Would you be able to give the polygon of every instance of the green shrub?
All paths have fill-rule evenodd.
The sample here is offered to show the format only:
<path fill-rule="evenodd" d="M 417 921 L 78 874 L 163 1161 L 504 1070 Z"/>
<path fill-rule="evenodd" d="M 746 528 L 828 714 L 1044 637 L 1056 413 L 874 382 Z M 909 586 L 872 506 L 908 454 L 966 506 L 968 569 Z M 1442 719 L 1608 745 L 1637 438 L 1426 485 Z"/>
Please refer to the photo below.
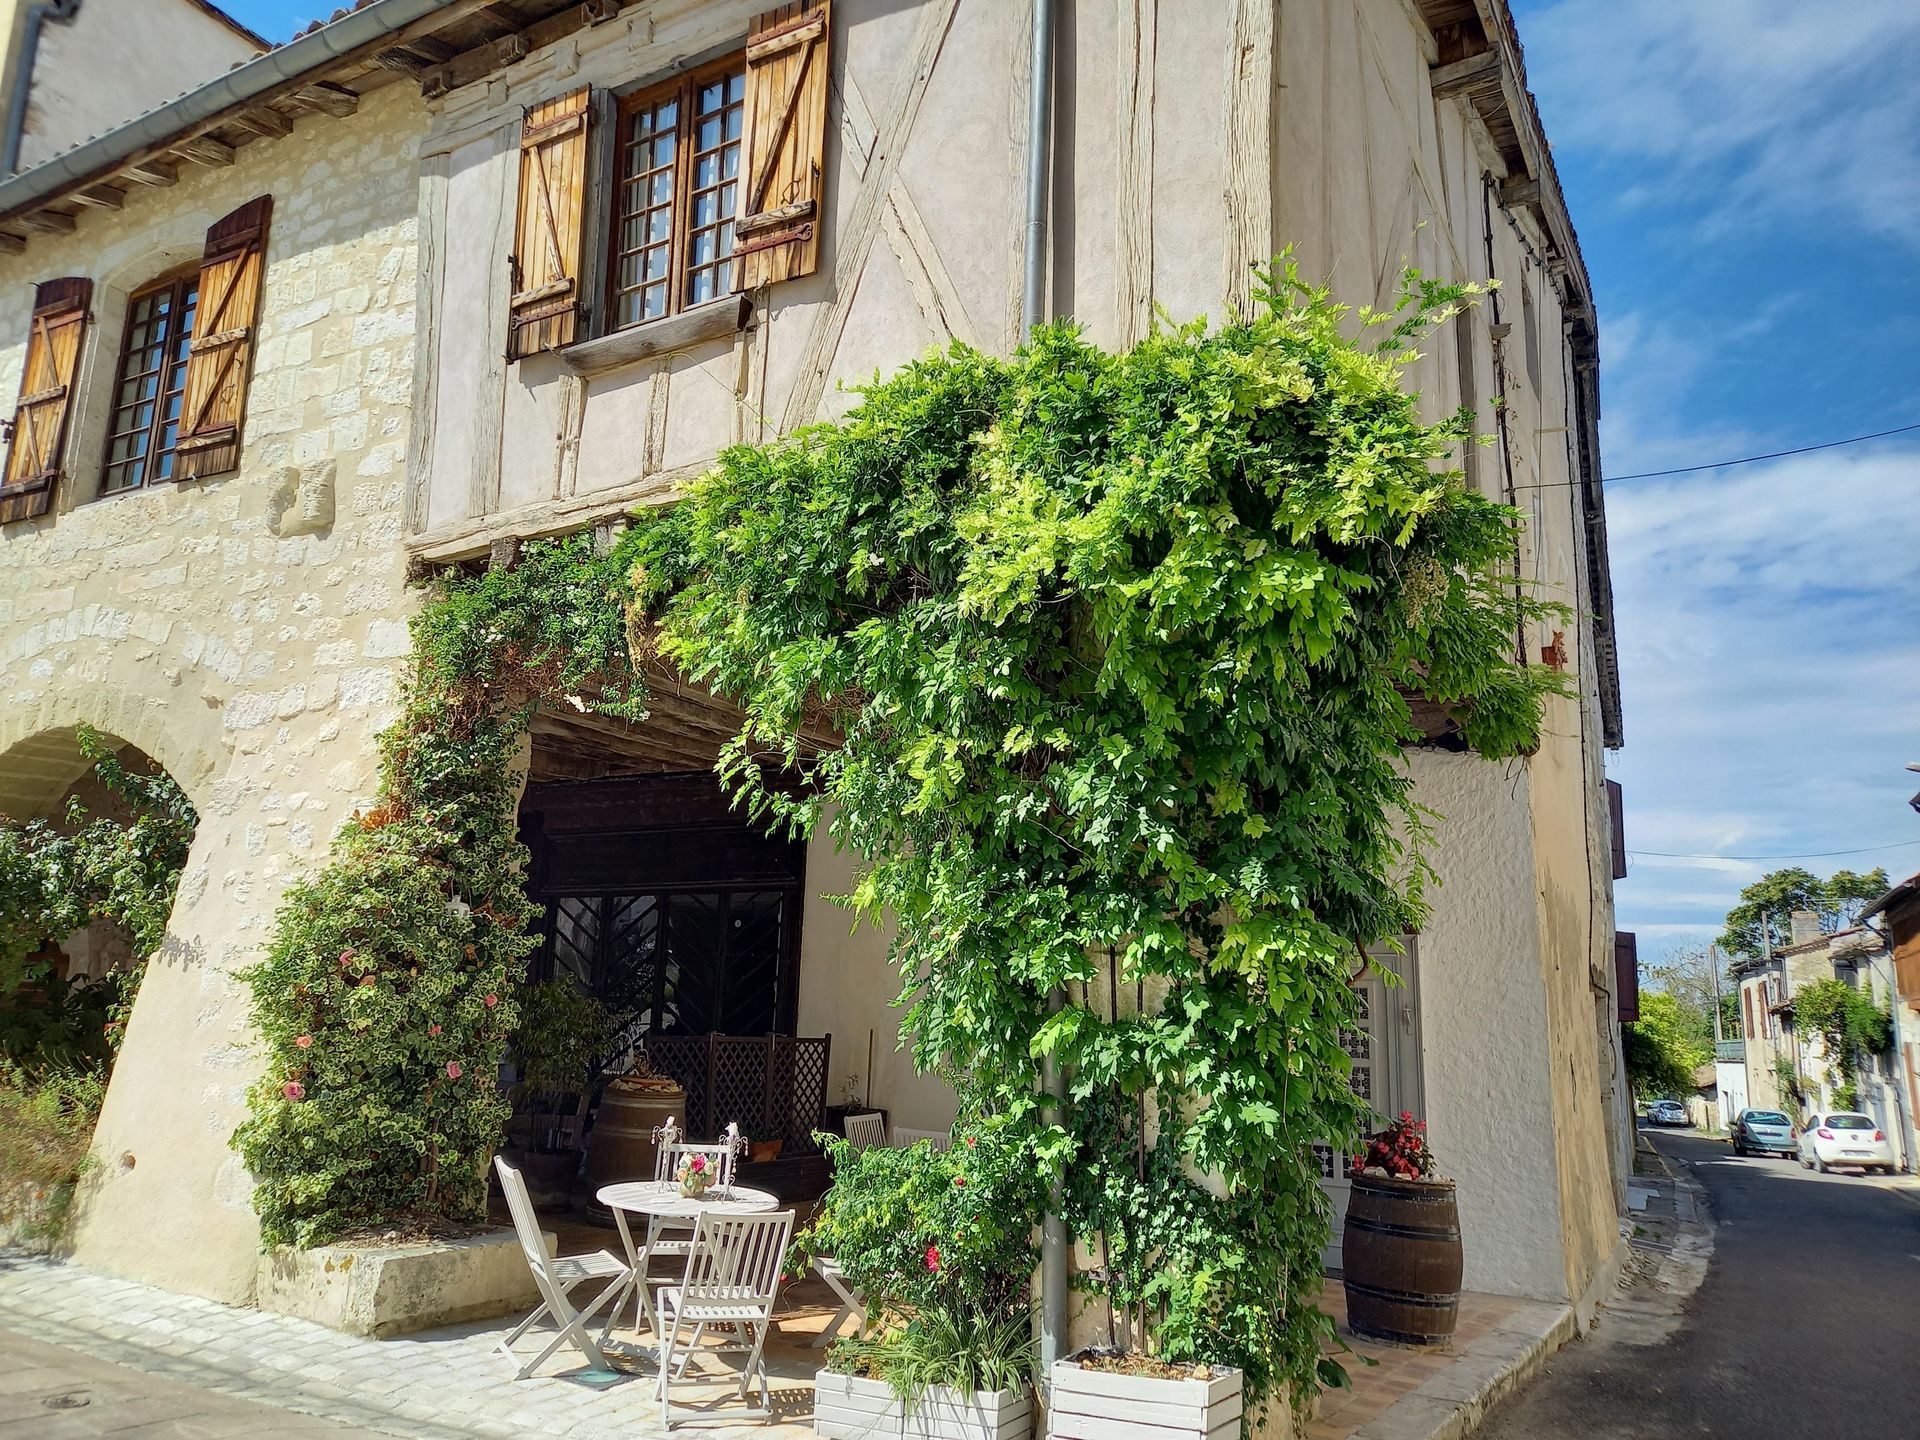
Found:
<path fill-rule="evenodd" d="M 1029 1381 L 1033 1366 L 1030 1284 L 1034 1265 L 1033 1218 L 1044 1199 L 1041 1179 L 1022 1145 L 1010 1143 L 992 1126 L 962 1126 L 951 1150 L 936 1150 L 928 1144 L 855 1150 L 843 1138 L 826 1139 L 835 1179 L 797 1248 L 799 1258 L 829 1253 L 867 1298 L 869 1312 L 880 1328 L 876 1339 L 843 1341 L 832 1354 L 836 1369 L 885 1380 L 909 1400 L 934 1383 L 969 1390 L 1015 1389 Z"/>
<path fill-rule="evenodd" d="M 520 1087 L 528 1092 L 585 1093 L 595 1078 L 596 1067 L 606 1059 L 616 1024 L 609 1009 L 565 975 L 525 984 L 520 989 L 517 1007 L 519 1021 L 511 1045 Z"/>
<path fill-rule="evenodd" d="M 75 1189 L 87 1165 L 89 1144 L 104 1095 L 105 1079 L 96 1071 L 51 1068 L 36 1075 L 0 1059 L 0 1223 L 13 1230 L 17 1239 L 31 1243 L 55 1242 L 64 1229 Z"/>

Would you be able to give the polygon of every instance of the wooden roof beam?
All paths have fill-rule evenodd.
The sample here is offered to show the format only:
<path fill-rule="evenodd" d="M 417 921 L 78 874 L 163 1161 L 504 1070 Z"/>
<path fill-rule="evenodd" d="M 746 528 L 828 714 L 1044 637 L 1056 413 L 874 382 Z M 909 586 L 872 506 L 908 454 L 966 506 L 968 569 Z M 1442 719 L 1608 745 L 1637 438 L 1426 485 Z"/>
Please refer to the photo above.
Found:
<path fill-rule="evenodd" d="M 289 98 L 311 109 L 339 118 L 350 116 L 356 112 L 360 97 L 354 91 L 330 82 L 319 82 L 294 90 Z"/>
<path fill-rule="evenodd" d="M 0 253 L 13 254 L 22 254 L 27 246 L 24 237 L 8 232 L 0 231 Z"/>
<path fill-rule="evenodd" d="M 1490 48 L 1477 54 L 1452 62 L 1432 67 L 1430 73 L 1435 98 L 1448 98 L 1482 86 L 1490 81 L 1497 84 L 1500 70 L 1500 56 L 1496 49 Z"/>
<path fill-rule="evenodd" d="M 269 107 L 261 106 L 243 112 L 235 122 L 259 136 L 272 138 L 283 137 L 292 133 L 293 123 L 291 118 Z"/>
<path fill-rule="evenodd" d="M 156 156 L 131 163 L 121 173 L 121 178 L 143 185 L 156 187 L 171 186 L 177 182 L 177 167 L 169 161 Z"/>
<path fill-rule="evenodd" d="M 172 154 L 182 159 L 210 167 L 232 166 L 235 156 L 235 148 L 208 135 L 200 135 L 184 141 L 173 147 Z"/>
<path fill-rule="evenodd" d="M 49 209 L 25 214 L 20 217 L 21 223 L 32 229 L 46 233 L 63 234 L 74 232 L 76 225 L 75 217 L 69 213 Z"/>
<path fill-rule="evenodd" d="M 74 203 L 94 208 L 117 210 L 123 208 L 126 191 L 123 187 L 111 184 L 100 184 L 75 192 L 70 198 Z"/>

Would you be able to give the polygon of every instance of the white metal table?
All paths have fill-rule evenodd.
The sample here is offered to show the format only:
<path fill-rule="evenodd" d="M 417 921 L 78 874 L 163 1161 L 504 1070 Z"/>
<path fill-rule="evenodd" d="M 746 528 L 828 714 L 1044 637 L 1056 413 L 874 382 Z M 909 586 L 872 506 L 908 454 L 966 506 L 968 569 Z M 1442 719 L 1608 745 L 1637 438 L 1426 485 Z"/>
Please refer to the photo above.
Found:
<path fill-rule="evenodd" d="M 613 1213 L 629 1267 L 629 1277 L 621 1284 L 637 1292 L 636 1327 L 643 1311 L 649 1327 L 658 1331 L 647 1281 L 648 1266 L 663 1229 L 670 1221 L 696 1221 L 701 1214 L 738 1215 L 769 1212 L 779 1208 L 779 1199 L 773 1193 L 742 1186 L 714 1187 L 694 1198 L 683 1195 L 676 1180 L 619 1183 L 599 1188 L 595 1197 Z M 645 1216 L 647 1223 L 644 1246 L 636 1246 L 627 1215 Z M 624 1295 L 614 1301 L 608 1313 L 609 1330 L 624 1305 Z"/>

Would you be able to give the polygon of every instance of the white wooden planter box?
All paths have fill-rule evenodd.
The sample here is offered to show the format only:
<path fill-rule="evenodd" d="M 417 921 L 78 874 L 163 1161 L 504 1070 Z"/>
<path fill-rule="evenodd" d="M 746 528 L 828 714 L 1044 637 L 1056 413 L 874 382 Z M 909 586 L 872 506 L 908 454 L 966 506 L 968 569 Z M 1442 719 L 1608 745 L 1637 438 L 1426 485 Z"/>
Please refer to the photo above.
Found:
<path fill-rule="evenodd" d="M 815 1435 L 843 1440 L 998 1440 L 1028 1440 L 1032 1430 L 1032 1398 L 1027 1390 L 965 1393 L 933 1386 L 908 1409 L 886 1383 L 824 1371 L 815 1373 Z"/>
<path fill-rule="evenodd" d="M 1212 1440 L 1238 1440 L 1243 1409 L 1242 1373 L 1236 1369 L 1215 1366 L 1212 1378 L 1177 1380 L 1128 1375 L 1086 1368 L 1070 1359 L 1053 1365 L 1048 1434 L 1056 1440 L 1188 1440 L 1188 1436 Z"/>

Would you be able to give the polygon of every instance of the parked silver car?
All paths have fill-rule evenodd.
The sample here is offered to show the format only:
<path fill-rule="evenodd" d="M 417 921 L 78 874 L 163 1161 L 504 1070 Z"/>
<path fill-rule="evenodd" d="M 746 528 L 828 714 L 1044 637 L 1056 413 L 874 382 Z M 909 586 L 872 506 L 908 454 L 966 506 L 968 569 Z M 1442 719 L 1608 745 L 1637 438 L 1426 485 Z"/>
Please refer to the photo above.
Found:
<path fill-rule="evenodd" d="M 1802 1126 L 1799 1141 L 1799 1155 L 1802 1166 L 1826 1173 L 1835 1168 L 1858 1167 L 1865 1171 L 1880 1170 L 1887 1174 L 1895 1173 L 1896 1165 L 1891 1141 L 1869 1116 L 1852 1111 L 1810 1115 Z"/>
<path fill-rule="evenodd" d="M 1798 1154 L 1798 1133 L 1789 1116 L 1776 1110 L 1746 1109 L 1739 1112 L 1732 1125 L 1730 1137 L 1734 1153 L 1741 1156 L 1758 1153 L 1777 1154 L 1791 1158 Z"/>
<path fill-rule="evenodd" d="M 1649 1124 L 1665 1126 L 1686 1126 L 1691 1122 L 1684 1106 L 1674 1100 L 1660 1100 L 1651 1105 L 1646 1113 Z"/>

